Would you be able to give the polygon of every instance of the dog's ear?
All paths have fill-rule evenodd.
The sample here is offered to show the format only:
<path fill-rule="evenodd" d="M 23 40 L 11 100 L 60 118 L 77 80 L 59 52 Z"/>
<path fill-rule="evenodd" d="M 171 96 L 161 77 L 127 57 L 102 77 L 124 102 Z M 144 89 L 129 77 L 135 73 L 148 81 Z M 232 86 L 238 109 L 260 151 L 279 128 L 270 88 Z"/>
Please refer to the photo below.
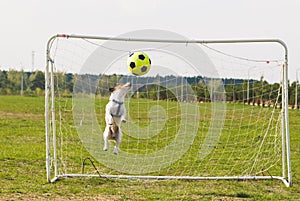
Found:
<path fill-rule="evenodd" d="M 109 88 L 109 91 L 112 92 L 116 89 L 114 88 Z"/>

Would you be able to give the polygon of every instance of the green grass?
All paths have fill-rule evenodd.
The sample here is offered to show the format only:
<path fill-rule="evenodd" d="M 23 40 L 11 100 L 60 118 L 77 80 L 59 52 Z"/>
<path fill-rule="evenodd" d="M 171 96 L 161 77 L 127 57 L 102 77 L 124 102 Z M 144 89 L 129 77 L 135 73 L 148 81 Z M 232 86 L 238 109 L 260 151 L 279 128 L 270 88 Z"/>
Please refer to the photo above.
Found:
<path fill-rule="evenodd" d="M 52 184 L 46 183 L 45 158 L 45 139 L 44 116 L 44 98 L 36 97 L 0 96 L 0 200 L 65 200 L 69 199 L 80 200 L 189 200 L 295 200 L 300 199 L 300 137 L 299 133 L 300 111 L 290 111 L 290 122 L 291 150 L 293 178 L 293 187 L 289 188 L 285 187 L 283 183 L 277 180 L 265 181 L 181 181 L 133 180 L 111 179 L 87 178 L 72 178 L 62 179 Z M 231 125 L 231 128 L 237 130 L 241 129 L 232 122 L 226 122 L 226 125 Z M 206 124 L 208 123 L 199 119 L 199 123 Z M 180 160 L 176 167 L 180 167 L 181 164 Z M 205 115 L 210 116 L 209 111 Z M 240 144 L 241 148 L 246 145 Z M 199 140 L 203 140 L 200 135 Z M 147 126 L 146 122 L 143 126 Z"/>

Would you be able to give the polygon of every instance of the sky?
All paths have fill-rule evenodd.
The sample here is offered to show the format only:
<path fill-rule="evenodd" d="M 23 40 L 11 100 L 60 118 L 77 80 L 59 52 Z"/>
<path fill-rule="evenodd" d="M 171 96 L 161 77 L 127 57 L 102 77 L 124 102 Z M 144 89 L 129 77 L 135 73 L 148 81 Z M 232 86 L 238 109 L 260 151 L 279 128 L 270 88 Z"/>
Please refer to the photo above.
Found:
<path fill-rule="evenodd" d="M 97 36 L 117 36 L 127 32 L 145 29 L 158 29 L 170 31 L 183 35 L 190 39 L 208 40 L 213 39 L 252 39 L 273 38 L 282 40 L 287 44 L 289 53 L 289 80 L 295 80 L 297 72 L 300 79 L 300 62 L 297 58 L 300 52 L 300 29 L 298 20 L 300 19 L 300 0 L 294 0 L 169 0 L 93 0 L 0 0 L 0 69 L 5 70 L 9 69 L 44 70 L 46 46 L 47 40 L 52 36 L 59 33 L 72 34 L 79 34 Z M 31 56 L 34 51 L 34 57 Z"/>

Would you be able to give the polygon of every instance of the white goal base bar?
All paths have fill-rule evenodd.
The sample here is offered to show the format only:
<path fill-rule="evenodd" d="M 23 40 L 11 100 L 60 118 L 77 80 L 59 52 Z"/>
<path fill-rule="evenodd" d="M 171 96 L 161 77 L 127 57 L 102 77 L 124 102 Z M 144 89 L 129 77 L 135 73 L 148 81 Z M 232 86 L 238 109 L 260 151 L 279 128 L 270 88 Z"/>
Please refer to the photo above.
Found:
<path fill-rule="evenodd" d="M 169 180 L 280 180 L 288 187 L 290 187 L 290 183 L 283 177 L 277 176 L 231 176 L 225 177 L 227 176 L 217 177 L 203 177 L 183 176 L 151 176 L 131 175 L 108 175 L 88 174 L 61 174 L 63 175 L 58 175 L 50 181 L 53 183 L 57 181 L 57 180 L 61 178 L 74 177 L 97 177 L 105 179 L 127 179 L 129 180 L 134 179 L 138 179 Z"/>

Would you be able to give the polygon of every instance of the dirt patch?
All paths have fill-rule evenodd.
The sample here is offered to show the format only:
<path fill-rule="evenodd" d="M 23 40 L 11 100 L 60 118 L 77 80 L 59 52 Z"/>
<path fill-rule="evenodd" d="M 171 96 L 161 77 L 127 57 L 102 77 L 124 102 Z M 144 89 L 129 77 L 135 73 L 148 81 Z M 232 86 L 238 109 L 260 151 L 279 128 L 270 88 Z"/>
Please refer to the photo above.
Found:
<path fill-rule="evenodd" d="M 3 119 L 22 119 L 22 118 L 38 120 L 38 119 L 42 119 L 44 116 L 44 114 L 40 114 L 24 113 L 16 113 L 6 112 L 0 111 L 0 118 Z"/>

